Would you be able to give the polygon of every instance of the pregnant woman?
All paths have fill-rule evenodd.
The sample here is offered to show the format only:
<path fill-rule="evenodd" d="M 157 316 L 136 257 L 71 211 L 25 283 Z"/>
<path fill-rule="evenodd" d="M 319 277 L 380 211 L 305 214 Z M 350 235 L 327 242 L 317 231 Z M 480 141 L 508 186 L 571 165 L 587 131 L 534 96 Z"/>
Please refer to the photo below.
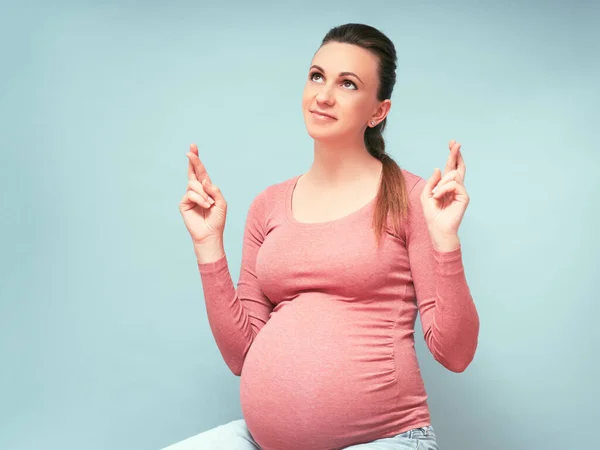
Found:
<path fill-rule="evenodd" d="M 179 208 L 194 245 L 211 330 L 225 362 L 240 381 L 242 417 L 172 445 L 169 450 L 214 449 L 233 450 L 438 449 L 414 345 L 414 325 L 419 312 L 426 345 L 438 362 L 453 372 L 463 372 L 473 360 L 478 341 L 479 319 L 465 276 L 458 230 L 470 199 L 464 187 L 465 167 L 460 144 L 451 140 L 444 172 L 436 168 L 427 180 L 401 168 L 385 151 L 383 135 L 396 76 L 396 52 L 393 44 L 381 31 L 363 24 L 347 24 L 330 29 L 311 62 L 302 99 L 302 110 L 308 134 L 314 139 L 314 160 L 308 172 L 266 187 L 253 200 L 246 219 L 240 275 L 237 286 L 233 284 L 222 242 L 228 204 L 199 158 L 197 146 L 190 146 L 187 189 Z"/>

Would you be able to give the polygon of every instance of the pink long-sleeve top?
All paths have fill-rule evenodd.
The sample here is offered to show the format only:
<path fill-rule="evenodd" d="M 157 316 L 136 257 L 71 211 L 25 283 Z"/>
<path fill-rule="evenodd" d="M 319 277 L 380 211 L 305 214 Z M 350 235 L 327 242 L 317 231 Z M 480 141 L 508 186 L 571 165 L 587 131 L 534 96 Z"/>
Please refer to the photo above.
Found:
<path fill-rule="evenodd" d="M 250 432 L 263 450 L 331 450 L 394 435 L 430 424 L 427 396 L 414 347 L 414 325 L 419 311 L 425 341 L 434 358 L 451 371 L 462 372 L 473 359 L 478 341 L 479 319 L 465 276 L 460 248 L 447 252 L 440 252 L 432 245 L 419 197 L 426 182 L 423 178 L 403 170 L 409 197 L 409 219 L 398 236 L 389 225 L 378 250 L 371 224 L 375 199 L 356 211 L 338 220 L 318 223 L 299 222 L 292 216 L 291 199 L 299 175 L 268 187 L 256 196 L 249 208 L 244 235 L 241 268 L 237 289 L 233 284 L 225 255 L 215 263 L 198 263 L 210 326 L 223 359 L 234 374 L 240 375 L 240 397 L 243 416 Z"/>

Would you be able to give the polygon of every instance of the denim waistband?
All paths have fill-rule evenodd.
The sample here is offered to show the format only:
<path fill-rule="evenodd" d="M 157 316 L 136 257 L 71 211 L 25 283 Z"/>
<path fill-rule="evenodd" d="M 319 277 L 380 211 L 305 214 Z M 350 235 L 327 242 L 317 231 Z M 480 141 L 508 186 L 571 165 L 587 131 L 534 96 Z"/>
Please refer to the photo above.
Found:
<path fill-rule="evenodd" d="M 416 428 L 409 431 L 409 437 L 412 438 L 424 437 L 428 437 L 430 436 L 435 437 L 435 433 L 434 429 L 432 425 L 429 425 L 417 428 Z"/>

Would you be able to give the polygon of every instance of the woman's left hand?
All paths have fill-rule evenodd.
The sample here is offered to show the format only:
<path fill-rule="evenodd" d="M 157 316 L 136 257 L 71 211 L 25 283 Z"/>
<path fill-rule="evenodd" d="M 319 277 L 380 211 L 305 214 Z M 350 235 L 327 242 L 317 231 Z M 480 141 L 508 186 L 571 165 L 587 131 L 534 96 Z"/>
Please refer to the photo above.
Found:
<path fill-rule="evenodd" d="M 464 185 L 464 180 L 466 172 L 466 167 L 460 151 L 461 145 L 452 139 L 449 143 L 450 152 L 443 175 L 437 167 L 427 182 L 420 197 L 429 231 L 436 247 L 446 250 L 445 246 L 458 246 L 458 230 L 469 202 L 469 197 Z"/>

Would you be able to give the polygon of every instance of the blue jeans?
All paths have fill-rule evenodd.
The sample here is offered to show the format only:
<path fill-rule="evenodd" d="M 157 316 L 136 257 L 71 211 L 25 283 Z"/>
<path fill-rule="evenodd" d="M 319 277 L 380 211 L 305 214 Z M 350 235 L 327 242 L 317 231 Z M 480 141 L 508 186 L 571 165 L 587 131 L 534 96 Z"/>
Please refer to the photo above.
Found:
<path fill-rule="evenodd" d="M 261 450 L 249 432 L 244 419 L 239 419 L 216 427 L 165 448 L 162 450 Z M 343 450 L 438 450 L 434 428 L 430 425 L 425 427 L 410 430 L 392 437 L 379 439 L 368 443 L 363 443 L 347 447 Z"/>

